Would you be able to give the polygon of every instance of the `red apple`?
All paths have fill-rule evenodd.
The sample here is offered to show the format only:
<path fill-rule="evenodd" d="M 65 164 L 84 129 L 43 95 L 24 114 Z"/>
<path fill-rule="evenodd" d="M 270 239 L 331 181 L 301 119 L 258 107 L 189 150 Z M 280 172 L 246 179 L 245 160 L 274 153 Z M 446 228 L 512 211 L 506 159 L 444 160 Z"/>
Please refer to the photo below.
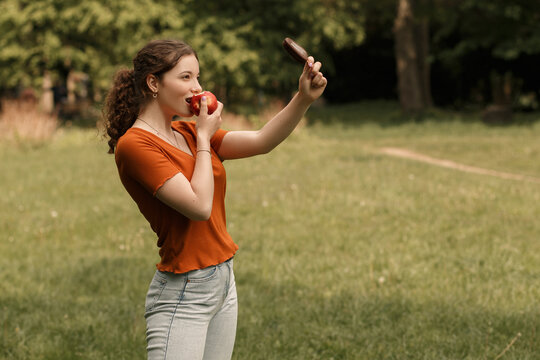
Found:
<path fill-rule="evenodd" d="M 208 114 L 212 114 L 218 107 L 218 103 L 217 99 L 214 94 L 209 91 L 204 91 L 200 93 L 192 96 L 190 103 L 190 109 L 195 115 L 199 116 L 201 103 L 200 102 L 202 97 L 205 96 L 207 100 Z"/>

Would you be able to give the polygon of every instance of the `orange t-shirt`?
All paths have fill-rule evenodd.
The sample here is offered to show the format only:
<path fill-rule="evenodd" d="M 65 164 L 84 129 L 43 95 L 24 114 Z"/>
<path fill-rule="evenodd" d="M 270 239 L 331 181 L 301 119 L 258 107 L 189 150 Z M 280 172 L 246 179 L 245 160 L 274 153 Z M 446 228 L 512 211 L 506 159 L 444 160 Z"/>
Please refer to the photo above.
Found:
<path fill-rule="evenodd" d="M 157 244 L 161 260 L 157 265 L 158 270 L 177 273 L 182 273 L 218 264 L 232 257 L 238 248 L 227 231 L 226 226 L 225 206 L 226 176 L 225 169 L 217 153 L 227 131 L 219 129 L 211 139 L 212 162 L 214 177 L 214 195 L 211 215 L 208 221 L 193 221 L 165 204 L 155 197 L 157 190 L 169 179 L 180 171 L 190 182 L 194 171 L 195 158 L 173 146 L 152 133 L 139 128 L 130 128 L 118 141 L 115 153 L 115 157 L 121 181 L 158 237 Z M 196 155 L 196 131 L 194 122 L 174 121 L 171 126 L 183 135 L 192 153 Z"/>

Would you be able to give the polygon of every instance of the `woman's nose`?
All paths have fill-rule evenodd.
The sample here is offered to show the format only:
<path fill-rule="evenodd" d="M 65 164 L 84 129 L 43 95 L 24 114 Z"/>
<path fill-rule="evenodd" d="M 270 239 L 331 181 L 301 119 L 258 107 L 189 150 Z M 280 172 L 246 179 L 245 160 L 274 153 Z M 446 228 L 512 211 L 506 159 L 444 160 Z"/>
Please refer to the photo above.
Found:
<path fill-rule="evenodd" d="M 195 79 L 195 83 L 192 89 L 192 92 L 195 94 L 199 93 L 203 91 L 201 86 L 199 82 L 196 80 Z"/>

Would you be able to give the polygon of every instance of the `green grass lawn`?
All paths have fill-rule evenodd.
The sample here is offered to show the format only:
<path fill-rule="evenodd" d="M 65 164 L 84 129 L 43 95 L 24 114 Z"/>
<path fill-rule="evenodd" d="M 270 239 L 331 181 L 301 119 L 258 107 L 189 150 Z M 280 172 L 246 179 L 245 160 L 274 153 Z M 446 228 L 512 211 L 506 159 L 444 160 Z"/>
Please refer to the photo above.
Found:
<path fill-rule="evenodd" d="M 363 103 L 314 109 L 308 113 L 309 122 L 269 155 L 225 163 L 228 174 L 227 210 L 229 231 L 240 246 L 235 262 L 240 311 L 234 359 L 540 359 L 540 184 L 476 175 L 383 155 L 377 150 L 389 145 L 488 169 L 540 177 L 540 122 L 531 114 L 521 123 L 502 127 L 485 126 L 473 116 L 439 111 L 416 121 L 402 121 L 394 103 Z M 95 130 L 63 129 L 52 143 L 39 147 L 16 148 L 0 143 L 0 295 L 0 359 L 145 359 L 144 297 L 158 260 L 155 237 L 118 180 L 113 158 Z"/>

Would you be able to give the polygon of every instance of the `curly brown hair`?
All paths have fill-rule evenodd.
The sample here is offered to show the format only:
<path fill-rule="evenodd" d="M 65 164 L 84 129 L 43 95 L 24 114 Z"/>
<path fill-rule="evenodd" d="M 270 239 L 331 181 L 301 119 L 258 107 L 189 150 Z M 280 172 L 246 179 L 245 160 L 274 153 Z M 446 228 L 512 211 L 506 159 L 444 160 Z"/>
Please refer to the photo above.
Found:
<path fill-rule="evenodd" d="M 190 45 L 180 40 L 154 40 L 145 45 L 136 55 L 133 59 L 133 69 L 121 69 L 115 74 L 112 86 L 107 95 L 104 108 L 105 135 L 109 137 L 108 143 L 109 147 L 108 153 L 114 153 L 118 139 L 132 126 L 141 110 L 152 97 L 152 93 L 147 84 L 147 77 L 152 74 L 160 79 L 163 74 L 173 68 L 183 55 L 197 55 Z"/>

